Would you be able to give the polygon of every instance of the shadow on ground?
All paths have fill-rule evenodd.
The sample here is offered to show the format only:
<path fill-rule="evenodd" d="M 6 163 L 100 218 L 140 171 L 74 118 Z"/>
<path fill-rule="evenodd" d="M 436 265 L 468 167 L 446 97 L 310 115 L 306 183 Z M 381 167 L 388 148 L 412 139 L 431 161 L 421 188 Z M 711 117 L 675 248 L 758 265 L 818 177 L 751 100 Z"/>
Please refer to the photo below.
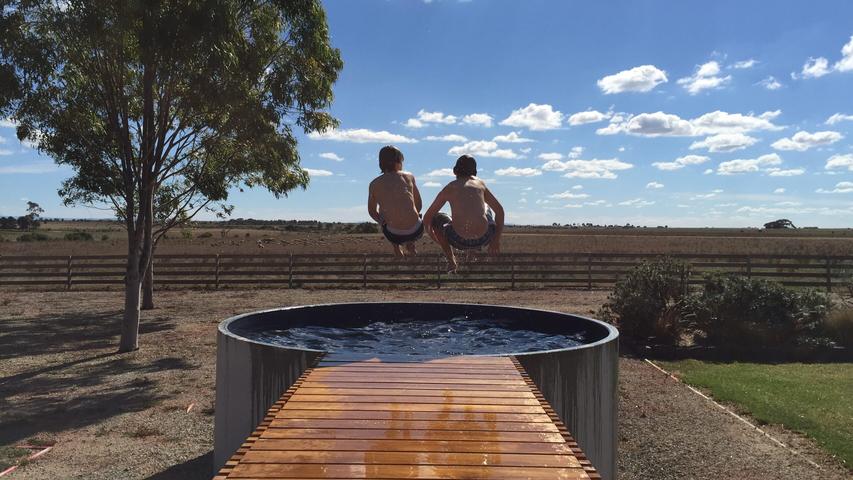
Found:
<path fill-rule="evenodd" d="M 115 415 L 146 409 L 162 399 L 148 375 L 166 370 L 196 368 L 182 359 L 174 357 L 147 359 L 135 352 L 123 354 L 114 353 L 117 344 L 121 315 L 120 311 L 96 314 L 47 315 L 43 317 L 4 319 L 0 333 L 0 361 L 7 365 L 0 378 L 0 445 L 16 442 L 44 432 L 56 432 L 93 425 Z M 142 335 L 174 329 L 174 323 L 165 317 L 144 320 L 139 331 Z M 31 362 L 32 356 L 46 356 L 46 361 Z M 38 368 L 27 368 L 30 363 L 38 363 Z M 50 354 L 62 359 L 51 362 Z"/>
<path fill-rule="evenodd" d="M 203 455 L 197 457 L 180 464 L 174 465 L 166 470 L 162 471 L 147 478 L 146 480 L 183 480 L 208 479 L 213 476 L 213 452 L 209 451 Z"/>

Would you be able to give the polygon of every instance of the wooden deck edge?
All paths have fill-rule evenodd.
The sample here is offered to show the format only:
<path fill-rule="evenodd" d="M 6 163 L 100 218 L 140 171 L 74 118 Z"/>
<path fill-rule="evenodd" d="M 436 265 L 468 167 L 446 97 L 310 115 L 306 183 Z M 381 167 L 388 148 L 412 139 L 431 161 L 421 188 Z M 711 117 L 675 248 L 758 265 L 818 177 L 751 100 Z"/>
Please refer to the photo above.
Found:
<path fill-rule="evenodd" d="M 601 480 L 601 476 L 584 453 L 565 425 L 553 409 L 550 404 L 530 377 L 522 365 L 514 355 L 509 357 L 517 369 L 527 385 L 551 420 L 557 427 L 560 433 L 583 468 L 591 480 Z"/>
<path fill-rule="evenodd" d="M 278 401 L 273 404 L 257 427 L 240 447 L 230 458 L 220 470 L 213 478 L 213 480 L 225 480 L 253 444 L 269 426 L 277 414 L 306 379 L 325 355 L 325 352 L 316 357 L 290 388 L 288 388 Z"/>

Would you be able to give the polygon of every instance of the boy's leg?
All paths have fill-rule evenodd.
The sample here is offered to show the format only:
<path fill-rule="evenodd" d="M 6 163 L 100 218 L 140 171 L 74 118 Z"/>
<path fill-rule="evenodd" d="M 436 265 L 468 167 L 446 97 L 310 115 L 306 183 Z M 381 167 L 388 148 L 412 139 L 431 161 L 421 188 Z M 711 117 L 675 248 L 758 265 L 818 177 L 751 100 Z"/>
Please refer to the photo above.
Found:
<path fill-rule="evenodd" d="M 417 254 L 416 246 L 415 242 L 409 242 L 405 244 L 405 245 L 407 253 L 412 256 Z"/>
<path fill-rule="evenodd" d="M 439 245 L 443 251 L 448 261 L 449 265 L 448 272 L 452 273 L 456 271 L 458 267 L 457 261 L 454 252 L 447 239 L 445 234 L 444 229 L 436 229 L 436 235 Z"/>
<path fill-rule="evenodd" d="M 392 243 L 393 251 L 395 256 L 401 257 L 405 256 L 399 244 Z"/>

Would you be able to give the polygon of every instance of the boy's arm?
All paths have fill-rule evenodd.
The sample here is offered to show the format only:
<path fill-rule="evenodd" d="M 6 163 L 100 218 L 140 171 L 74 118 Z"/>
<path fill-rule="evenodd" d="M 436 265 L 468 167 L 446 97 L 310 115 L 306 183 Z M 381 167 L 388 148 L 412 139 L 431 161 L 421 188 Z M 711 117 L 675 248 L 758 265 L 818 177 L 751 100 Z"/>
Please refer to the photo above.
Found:
<path fill-rule="evenodd" d="M 446 189 L 442 189 L 433 202 L 424 214 L 422 222 L 427 232 L 433 240 L 438 241 L 432 225 L 433 218 L 447 201 L 447 196 Z"/>
<path fill-rule="evenodd" d="M 505 213 L 503 208 L 499 201 L 493 195 L 488 188 L 485 188 L 484 193 L 484 199 L 486 203 L 495 212 L 495 236 L 489 244 L 489 252 L 495 254 L 500 253 L 500 237 L 501 237 L 504 225 Z"/>
<path fill-rule="evenodd" d="M 411 175 L 412 184 L 413 188 L 413 194 L 416 211 L 420 214 L 423 208 L 422 199 L 418 187 L 417 188 L 415 177 Z"/>
<path fill-rule="evenodd" d="M 385 224 L 378 210 L 378 202 L 371 188 L 369 192 L 368 203 L 367 207 L 368 213 L 373 220 L 380 224 Z"/>

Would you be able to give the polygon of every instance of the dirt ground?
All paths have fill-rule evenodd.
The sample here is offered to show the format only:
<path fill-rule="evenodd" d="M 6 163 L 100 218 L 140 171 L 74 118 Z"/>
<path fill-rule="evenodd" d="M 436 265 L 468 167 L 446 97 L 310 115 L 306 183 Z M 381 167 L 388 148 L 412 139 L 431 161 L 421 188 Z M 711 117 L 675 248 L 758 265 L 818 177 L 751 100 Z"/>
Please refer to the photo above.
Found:
<path fill-rule="evenodd" d="M 157 294 L 158 309 L 145 313 L 138 353 L 114 354 L 122 305 L 121 292 L 0 292 L 0 446 L 18 444 L 36 436 L 57 442 L 49 454 L 11 474 L 15 479 L 78 478 L 105 479 L 203 479 L 211 476 L 216 324 L 233 314 L 269 307 L 343 301 L 390 300 L 455 301 L 490 303 L 519 305 L 583 314 L 595 312 L 606 296 L 606 292 L 564 291 L 438 290 L 434 291 L 284 290 L 249 290 L 241 291 L 170 291 Z M 801 457 L 779 447 L 639 359 L 624 357 L 620 365 L 620 401 L 619 466 L 621 479 L 696 479 L 732 477 L 756 479 L 849 478 L 849 473 L 805 439 L 775 426 L 770 429 L 824 467 L 819 473 Z"/>

